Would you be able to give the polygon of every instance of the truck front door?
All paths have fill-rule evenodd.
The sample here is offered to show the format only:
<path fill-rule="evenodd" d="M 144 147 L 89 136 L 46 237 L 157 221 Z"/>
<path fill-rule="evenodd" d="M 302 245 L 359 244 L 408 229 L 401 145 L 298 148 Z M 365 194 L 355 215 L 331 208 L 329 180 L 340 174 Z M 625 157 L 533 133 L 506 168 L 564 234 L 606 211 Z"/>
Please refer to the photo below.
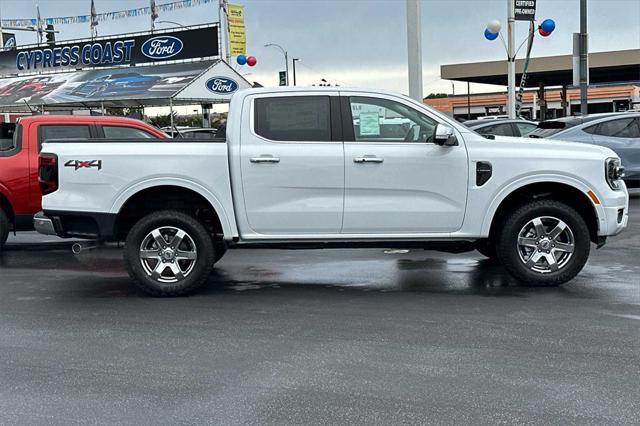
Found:
<path fill-rule="evenodd" d="M 344 185 L 344 157 L 339 112 L 340 108 L 338 94 L 329 92 L 297 92 L 266 95 L 247 99 L 243 107 L 243 121 L 249 116 L 250 126 L 242 126 L 240 150 L 242 183 L 247 224 L 254 234 L 299 236 L 304 235 L 339 234 L 342 224 Z M 244 233 L 250 239 L 250 234 Z"/>
<path fill-rule="evenodd" d="M 458 230 L 462 225 L 466 206 L 468 177 L 468 163 L 467 154 L 463 141 L 457 146 L 437 146 L 433 141 L 437 119 L 416 108 L 409 102 L 392 96 L 348 93 L 342 93 L 342 112 L 345 123 L 345 200 L 343 234 L 408 234 L 445 233 Z"/>

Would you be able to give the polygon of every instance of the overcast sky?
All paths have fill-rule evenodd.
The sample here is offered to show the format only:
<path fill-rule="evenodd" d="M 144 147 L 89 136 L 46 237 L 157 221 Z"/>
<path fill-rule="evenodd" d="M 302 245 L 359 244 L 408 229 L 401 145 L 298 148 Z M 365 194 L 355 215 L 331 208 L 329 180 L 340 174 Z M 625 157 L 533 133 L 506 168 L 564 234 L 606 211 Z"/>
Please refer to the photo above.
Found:
<path fill-rule="evenodd" d="M 322 78 L 337 84 L 384 88 L 407 93 L 407 65 L 405 0 L 237 0 L 245 9 L 249 53 L 259 58 L 255 68 L 242 67 L 241 73 L 253 73 L 246 78 L 267 85 L 277 85 L 277 71 L 284 68 L 284 59 L 278 49 L 262 47 L 266 42 L 279 43 L 288 50 L 290 56 L 303 59 L 298 63 L 298 84 L 316 84 Z M 507 0 L 423 0 L 422 5 L 424 81 L 425 92 L 451 92 L 451 83 L 439 79 L 439 65 L 452 63 L 504 59 L 505 53 L 500 40 L 490 42 L 484 39 L 483 32 L 488 21 L 494 18 L 506 23 Z M 590 51 L 599 51 L 640 48 L 640 0 L 589 0 Z M 552 18 L 557 22 L 557 30 L 548 38 L 537 37 L 533 51 L 534 56 L 572 53 L 572 33 L 579 31 L 579 0 L 538 0 L 537 19 Z M 208 4 L 161 15 L 159 20 L 171 20 L 187 25 L 217 21 L 217 5 Z M 90 0 L 39 0 L 42 17 L 88 14 L 90 7 Z M 108 35 L 149 29 L 149 16 L 99 23 L 99 35 Z M 37 0 L 0 0 L 0 12 L 3 18 L 35 18 Z M 146 6 L 149 0 L 96 0 L 97 13 Z M 88 24 L 59 25 L 58 39 L 89 37 Z M 34 43 L 36 35 L 29 33 L 19 33 L 17 43 Z M 524 39 L 528 24 L 521 22 L 517 24 L 518 42 Z M 472 91 L 484 91 L 497 88 L 474 85 Z M 456 83 L 460 93 L 466 91 L 465 83 Z M 159 5 L 169 0 L 156 0 Z"/>

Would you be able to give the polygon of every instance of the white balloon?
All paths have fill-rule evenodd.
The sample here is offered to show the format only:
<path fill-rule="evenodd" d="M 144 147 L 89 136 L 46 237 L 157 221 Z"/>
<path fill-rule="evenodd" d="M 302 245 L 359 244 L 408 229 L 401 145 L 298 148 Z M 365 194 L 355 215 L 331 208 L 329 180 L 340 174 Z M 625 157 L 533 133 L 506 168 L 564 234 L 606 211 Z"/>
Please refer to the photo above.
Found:
<path fill-rule="evenodd" d="M 490 32 L 495 33 L 499 33 L 501 29 L 501 25 L 500 21 L 496 20 L 492 20 L 487 24 L 487 28 Z"/>

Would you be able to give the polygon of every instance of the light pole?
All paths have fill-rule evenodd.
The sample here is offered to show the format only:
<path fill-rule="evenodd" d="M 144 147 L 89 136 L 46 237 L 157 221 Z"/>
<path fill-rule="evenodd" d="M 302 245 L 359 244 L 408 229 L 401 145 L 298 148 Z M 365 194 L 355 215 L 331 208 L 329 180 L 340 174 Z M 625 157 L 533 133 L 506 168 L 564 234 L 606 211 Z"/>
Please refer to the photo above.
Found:
<path fill-rule="evenodd" d="M 422 54 L 422 47 L 421 4 L 419 0 L 406 0 L 407 41 L 408 55 L 408 71 L 409 93 L 410 97 L 422 104 L 424 95 L 423 91 Z"/>
<path fill-rule="evenodd" d="M 515 2 L 512 0 L 507 0 L 508 10 L 507 48 L 508 64 L 508 97 L 507 108 L 509 119 L 516 119 L 515 89 L 516 80 L 515 67 L 515 36 L 514 32 L 515 22 Z"/>
<path fill-rule="evenodd" d="M 264 47 L 276 47 L 281 50 L 284 56 L 285 60 L 285 68 L 286 82 L 286 86 L 289 86 L 289 68 L 288 70 L 289 65 L 288 58 L 288 54 L 286 50 L 281 46 L 278 44 L 273 43 L 269 43 L 264 45 Z"/>
<path fill-rule="evenodd" d="M 3 32 L 1 16 L 1 11 L 0 14 L 0 48 L 4 49 L 4 36 Z"/>
<path fill-rule="evenodd" d="M 507 53 L 507 81 L 508 85 L 507 102 L 507 110 L 509 118 L 514 119 L 519 111 L 526 79 L 528 65 L 536 28 L 534 19 L 535 9 L 529 9 L 528 17 L 519 19 L 530 21 L 529 35 L 520 45 L 516 50 L 515 45 L 515 37 L 514 30 L 516 17 L 515 14 L 515 4 L 514 0 L 507 0 L 508 10 L 508 26 L 507 43 L 505 43 L 501 31 L 501 26 L 499 21 L 493 20 L 488 23 L 484 33 L 485 38 L 491 41 L 500 38 Z M 520 93 L 516 102 L 516 76 L 515 69 L 517 52 L 524 46 L 526 41 L 528 44 L 520 86 Z M 545 19 L 539 27 L 538 25 L 538 31 L 542 37 L 547 37 L 555 30 L 555 22 L 551 19 Z"/>
<path fill-rule="evenodd" d="M 579 67 L 579 81 L 580 91 L 581 115 L 584 116 L 588 114 L 588 96 L 587 92 L 588 84 L 588 48 L 587 41 L 588 37 L 587 32 L 587 0 L 580 0 L 580 20 Z"/>
<path fill-rule="evenodd" d="M 300 58 L 292 58 L 293 72 L 293 86 L 296 86 L 296 61 L 300 61 Z"/>

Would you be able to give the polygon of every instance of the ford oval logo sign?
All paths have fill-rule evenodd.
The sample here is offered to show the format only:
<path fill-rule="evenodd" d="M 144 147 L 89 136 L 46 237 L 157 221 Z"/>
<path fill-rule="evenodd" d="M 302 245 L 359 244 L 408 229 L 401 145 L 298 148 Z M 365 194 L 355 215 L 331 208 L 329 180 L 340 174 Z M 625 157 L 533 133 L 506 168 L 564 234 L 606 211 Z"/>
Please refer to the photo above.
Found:
<path fill-rule="evenodd" d="M 149 58 L 154 59 L 167 59 L 177 55 L 183 50 L 183 43 L 179 38 L 172 36 L 159 36 L 147 40 L 143 44 L 141 48 L 143 54 Z"/>
<path fill-rule="evenodd" d="M 237 82 L 232 79 L 225 77 L 218 76 L 209 79 L 206 83 L 207 89 L 214 93 L 221 94 L 231 94 L 238 90 L 239 86 Z"/>

